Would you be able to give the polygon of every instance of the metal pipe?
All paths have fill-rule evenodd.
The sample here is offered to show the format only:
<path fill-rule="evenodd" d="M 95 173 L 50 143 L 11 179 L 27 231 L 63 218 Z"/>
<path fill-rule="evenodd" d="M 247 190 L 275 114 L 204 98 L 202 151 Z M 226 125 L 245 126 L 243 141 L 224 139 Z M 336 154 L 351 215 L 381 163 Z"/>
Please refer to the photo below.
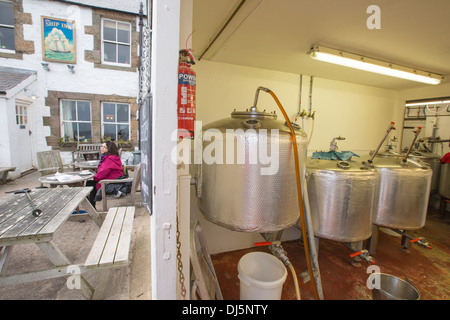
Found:
<path fill-rule="evenodd" d="M 419 245 L 429 249 L 432 249 L 428 242 L 427 243 L 423 237 L 415 238 L 412 237 L 407 234 L 407 233 L 397 229 L 390 229 L 393 231 L 401 235 L 403 236 L 401 237 L 407 238 L 409 239 L 411 243 L 416 243 Z"/>
<path fill-rule="evenodd" d="M 375 263 L 375 259 L 369 254 L 368 250 L 355 250 L 349 243 L 345 243 L 345 241 L 343 244 L 354 252 L 355 253 L 348 255 L 351 257 L 349 258 L 354 258 L 359 257 L 363 258 L 365 261 L 374 265 Z"/>
<path fill-rule="evenodd" d="M 378 146 L 371 158 L 371 159 L 368 160 L 369 165 L 371 165 L 373 162 L 373 160 L 376 155 L 383 144 L 384 142 L 391 130 L 395 129 L 394 125 L 395 123 L 396 122 L 391 122 L 388 127 L 387 131 L 385 135 Z"/>
<path fill-rule="evenodd" d="M 408 157 L 410 153 L 413 148 L 415 142 L 417 138 L 421 131 L 422 127 L 418 127 L 418 130 L 412 132 L 416 133 L 415 134 L 414 138 L 408 151 L 407 152 L 406 156 L 405 157 L 402 161 L 404 162 L 402 163 L 406 163 Z"/>
<path fill-rule="evenodd" d="M 299 97 L 299 106 L 298 113 L 300 116 L 301 111 L 302 99 L 302 84 L 303 76 L 304 75 L 300 74 L 300 80 Z"/>
<path fill-rule="evenodd" d="M 267 92 L 271 91 L 267 88 L 261 86 L 257 88 L 255 95 L 254 102 L 253 104 L 252 111 L 256 110 L 256 106 L 259 98 L 259 91 L 262 91 L 260 90 Z"/>
<path fill-rule="evenodd" d="M 310 79 L 310 83 L 309 100 L 309 115 L 313 114 L 312 113 L 312 98 L 313 82 L 313 76 L 311 76 Z"/>

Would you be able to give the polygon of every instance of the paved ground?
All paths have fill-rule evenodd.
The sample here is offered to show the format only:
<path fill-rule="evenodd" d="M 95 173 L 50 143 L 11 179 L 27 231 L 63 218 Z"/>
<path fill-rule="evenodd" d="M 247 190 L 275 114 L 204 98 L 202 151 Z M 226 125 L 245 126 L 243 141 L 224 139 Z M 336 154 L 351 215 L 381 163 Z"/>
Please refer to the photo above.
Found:
<path fill-rule="evenodd" d="M 100 273 L 110 272 L 106 287 L 101 288 L 97 287 L 94 299 L 111 300 L 151 300 L 150 240 L 150 217 L 145 208 L 136 205 L 136 213 L 134 221 L 130 253 L 130 262 L 128 266 L 106 271 L 90 271 L 85 274 L 85 278 L 95 287 L 99 280 Z M 24 284 L 0 287 L 0 300 L 76 300 L 83 299 L 78 290 L 68 289 L 66 276 L 54 279 L 45 280 Z M 82 263 L 86 258 L 98 232 L 98 228 L 92 220 L 88 218 L 78 221 L 67 221 L 55 235 L 54 240 L 70 260 L 75 263 Z M 3 270 L 4 274 L 11 274 L 42 269 L 53 265 L 35 244 L 29 244 L 14 247 Z M 0 186 L 0 199 L 9 196 L 5 192 L 19 189 L 28 188 L 32 189 L 39 186 L 38 179 L 40 175 L 37 171 Z M 108 200 L 108 207 L 114 206 L 127 205 L 128 199 L 118 199 Z"/>

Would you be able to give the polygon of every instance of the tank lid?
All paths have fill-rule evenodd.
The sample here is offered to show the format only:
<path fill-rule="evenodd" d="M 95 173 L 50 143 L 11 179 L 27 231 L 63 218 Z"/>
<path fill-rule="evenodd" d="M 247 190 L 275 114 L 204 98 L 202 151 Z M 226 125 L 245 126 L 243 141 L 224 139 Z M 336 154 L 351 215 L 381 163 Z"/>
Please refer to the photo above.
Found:
<path fill-rule="evenodd" d="M 231 113 L 231 117 L 234 118 L 248 117 L 257 118 L 269 118 L 276 119 L 277 117 L 276 113 L 275 111 L 271 112 L 266 112 L 266 110 L 262 111 L 259 111 L 256 107 L 252 107 L 243 111 L 237 111 L 236 109 Z"/>

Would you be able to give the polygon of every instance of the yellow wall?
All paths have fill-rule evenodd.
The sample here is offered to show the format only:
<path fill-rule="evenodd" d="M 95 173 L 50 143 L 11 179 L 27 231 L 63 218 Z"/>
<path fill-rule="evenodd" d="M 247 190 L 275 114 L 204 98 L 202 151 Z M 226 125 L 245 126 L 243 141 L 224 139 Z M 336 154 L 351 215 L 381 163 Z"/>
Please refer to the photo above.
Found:
<path fill-rule="evenodd" d="M 312 105 L 312 111 L 316 111 L 312 136 L 308 150 L 311 152 L 317 150 L 328 150 L 330 141 L 337 136 L 342 136 L 347 139 L 338 143 L 340 150 L 349 150 L 363 153 L 375 149 L 383 137 L 388 124 L 392 121 L 401 123 L 401 118 L 395 118 L 398 114 L 399 102 L 395 91 L 318 78 L 313 78 Z M 300 75 L 241 66 L 213 62 L 202 60 L 193 67 L 197 74 L 197 120 L 201 120 L 204 125 L 216 120 L 228 117 L 234 109 L 243 110 L 252 106 L 256 90 L 260 85 L 269 88 L 276 94 L 286 111 L 293 121 L 299 109 L 300 85 Z M 284 120 L 276 104 L 270 95 L 261 91 L 259 96 L 258 109 L 276 110 L 279 119 Z M 309 98 L 310 76 L 303 76 L 302 81 L 301 109 L 309 110 Z M 310 137 L 312 128 L 312 120 L 307 118 L 302 122 L 299 117 L 299 123 Z"/>

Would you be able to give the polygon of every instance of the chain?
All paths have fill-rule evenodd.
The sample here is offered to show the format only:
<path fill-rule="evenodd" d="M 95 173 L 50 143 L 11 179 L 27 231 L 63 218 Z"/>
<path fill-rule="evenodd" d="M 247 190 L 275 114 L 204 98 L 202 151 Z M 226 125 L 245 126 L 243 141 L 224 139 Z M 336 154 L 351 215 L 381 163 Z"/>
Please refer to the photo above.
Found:
<path fill-rule="evenodd" d="M 182 258 L 181 251 L 181 243 L 179 239 L 180 238 L 179 223 L 178 214 L 176 220 L 177 230 L 176 234 L 177 248 L 177 259 L 179 275 L 179 280 L 181 287 L 181 294 L 184 300 L 186 299 L 186 289 L 184 284 L 185 278 L 183 272 L 183 266 L 181 258 Z"/>

